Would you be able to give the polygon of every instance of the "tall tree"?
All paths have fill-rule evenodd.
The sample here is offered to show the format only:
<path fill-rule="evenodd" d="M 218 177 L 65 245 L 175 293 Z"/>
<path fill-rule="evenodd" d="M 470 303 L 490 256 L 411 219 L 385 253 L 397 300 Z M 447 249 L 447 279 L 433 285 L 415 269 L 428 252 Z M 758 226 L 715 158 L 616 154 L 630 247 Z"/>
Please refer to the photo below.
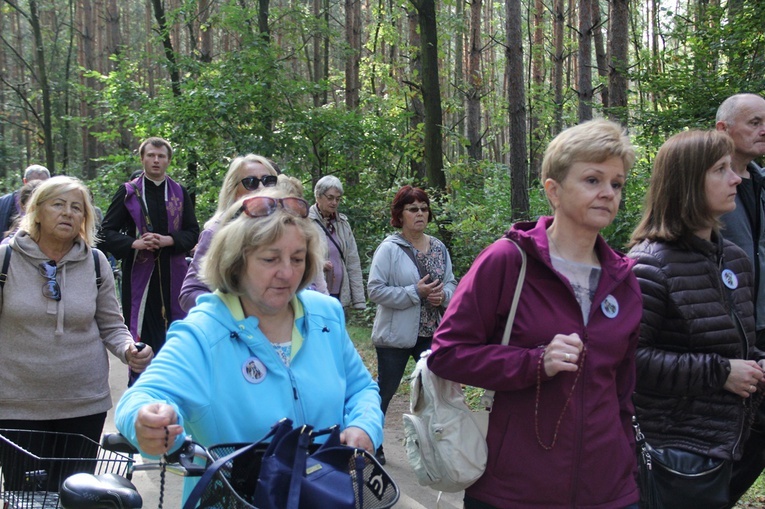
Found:
<path fill-rule="evenodd" d="M 481 99 L 483 92 L 483 78 L 481 68 L 481 55 L 482 51 L 481 34 L 481 22 L 482 0 L 472 0 L 470 7 L 470 32 L 468 62 L 467 117 L 468 156 L 475 161 L 482 159 Z"/>
<path fill-rule="evenodd" d="M 359 70 L 361 55 L 361 33 L 362 29 L 361 24 L 361 0 L 345 0 L 346 28 L 346 42 L 348 46 L 348 51 L 345 68 L 345 92 L 346 107 L 350 110 L 356 110 L 359 106 L 359 94 L 361 86 L 359 76 Z"/>
<path fill-rule="evenodd" d="M 592 74 L 592 2 L 598 0 L 579 0 L 579 13 L 578 36 L 579 40 L 578 61 L 578 92 L 579 100 L 578 117 L 580 122 L 592 119 L 592 101 L 593 97 Z"/>
<path fill-rule="evenodd" d="M 564 0 L 553 0 L 553 61 L 554 65 L 552 70 L 553 82 L 554 108 L 554 130 L 552 134 L 555 135 L 563 130 L 563 94 L 564 72 L 564 25 L 565 21 L 564 6 Z"/>
<path fill-rule="evenodd" d="M 35 118 L 42 132 L 41 136 L 43 143 L 46 165 L 53 174 L 56 166 L 53 133 L 53 122 L 51 94 L 46 63 L 46 47 L 39 13 L 37 0 L 29 0 L 29 12 L 25 11 L 17 3 L 10 0 L 4 1 L 28 22 L 32 31 L 34 48 L 32 65 L 25 61 L 21 63 L 33 73 L 42 98 L 42 115 L 27 98 L 25 85 L 16 85 L 6 82 L 16 93 L 21 101 L 23 101 L 28 110 Z M 24 59 L 21 51 L 16 51 L 17 57 Z M 10 45 L 4 40 L 5 45 Z"/>
<path fill-rule="evenodd" d="M 608 91 L 609 101 L 608 116 L 613 120 L 619 121 L 626 125 L 629 117 L 627 90 L 628 86 L 627 79 L 628 68 L 629 22 L 629 0 L 611 0 L 610 27 L 608 33 L 609 60 Z"/>
<path fill-rule="evenodd" d="M 506 52 L 508 84 L 508 102 L 509 124 L 511 191 L 511 205 L 513 213 L 513 220 L 527 216 L 529 210 L 528 183 L 528 171 L 526 137 L 526 109 L 525 88 L 523 79 L 524 73 L 521 0 L 506 0 Z"/>
<path fill-rule="evenodd" d="M 446 181 L 443 166 L 442 124 L 443 120 L 439 76 L 437 24 L 436 17 L 435 0 L 410 0 L 418 14 L 421 42 L 422 82 L 421 86 L 425 116 L 424 135 L 424 156 L 429 186 L 441 190 L 446 189 Z"/>

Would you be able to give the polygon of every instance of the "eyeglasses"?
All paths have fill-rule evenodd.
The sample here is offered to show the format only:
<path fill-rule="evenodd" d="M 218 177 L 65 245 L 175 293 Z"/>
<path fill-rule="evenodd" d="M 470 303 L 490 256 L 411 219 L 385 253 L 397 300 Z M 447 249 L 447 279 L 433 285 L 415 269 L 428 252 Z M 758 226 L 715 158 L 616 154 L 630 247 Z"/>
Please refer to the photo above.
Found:
<path fill-rule="evenodd" d="M 335 202 L 340 203 L 342 199 L 342 195 L 335 196 L 326 194 L 321 195 L 328 201 L 331 202 Z"/>
<path fill-rule="evenodd" d="M 240 209 L 236 216 L 243 212 L 248 216 L 252 218 L 266 217 L 273 214 L 280 207 L 286 212 L 297 217 L 308 218 L 308 203 L 303 199 L 294 197 L 276 198 L 261 196 L 254 196 L 244 200 Z"/>
<path fill-rule="evenodd" d="M 430 210 L 429 206 L 424 206 L 416 207 L 418 206 L 414 206 L 412 207 L 406 207 L 405 210 L 411 213 L 412 213 L 416 214 L 419 210 L 419 212 L 426 213 Z"/>
<path fill-rule="evenodd" d="M 48 280 L 42 285 L 42 294 L 47 298 L 57 301 L 61 301 L 61 292 L 60 287 L 56 279 L 57 271 L 57 267 L 54 261 L 42 262 L 38 265 L 40 274 Z"/>
<path fill-rule="evenodd" d="M 274 187 L 277 183 L 277 176 L 271 175 L 265 175 L 260 178 L 253 176 L 247 177 L 241 180 L 241 182 L 244 188 L 250 191 L 253 191 L 259 188 L 260 183 L 262 183 L 264 187 Z"/>

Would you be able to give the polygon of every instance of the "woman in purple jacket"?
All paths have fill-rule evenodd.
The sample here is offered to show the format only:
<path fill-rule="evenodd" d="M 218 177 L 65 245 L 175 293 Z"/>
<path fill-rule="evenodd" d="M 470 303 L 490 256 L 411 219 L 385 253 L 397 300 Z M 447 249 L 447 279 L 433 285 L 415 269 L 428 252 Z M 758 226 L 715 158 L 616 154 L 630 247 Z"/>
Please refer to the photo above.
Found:
<path fill-rule="evenodd" d="M 611 249 L 598 233 L 610 224 L 617 213 L 625 180 L 635 158 L 634 150 L 620 125 L 604 120 L 593 120 L 565 130 L 550 143 L 542 164 L 542 179 L 554 216 L 515 225 L 505 234 L 527 253 L 527 271 L 508 347 L 500 345 L 522 260 L 515 245 L 501 238 L 482 252 L 458 286 L 433 341 L 433 352 L 427 361 L 431 370 L 441 377 L 497 391 L 487 437 L 489 455 L 485 474 L 465 492 L 465 509 L 520 508 L 532 507 L 610 509 L 637 508 L 638 496 L 631 398 L 635 384 L 634 358 L 641 315 L 641 294 L 629 259 Z"/>

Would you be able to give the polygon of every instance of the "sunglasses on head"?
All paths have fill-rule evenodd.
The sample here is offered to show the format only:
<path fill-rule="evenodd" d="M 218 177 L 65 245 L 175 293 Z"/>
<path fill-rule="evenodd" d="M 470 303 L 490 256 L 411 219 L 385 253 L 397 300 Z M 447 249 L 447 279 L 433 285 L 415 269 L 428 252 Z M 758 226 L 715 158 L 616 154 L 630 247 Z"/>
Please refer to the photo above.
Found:
<path fill-rule="evenodd" d="M 247 177 L 241 180 L 241 183 L 246 190 L 252 191 L 257 190 L 261 182 L 264 187 L 274 187 L 277 183 L 277 176 L 271 175 L 265 175 L 260 178 L 253 176 Z"/>
<path fill-rule="evenodd" d="M 276 198 L 261 196 L 254 196 L 244 200 L 237 216 L 243 213 L 252 218 L 265 217 L 271 215 L 281 207 L 286 212 L 292 215 L 303 218 L 307 218 L 309 206 L 305 200 L 296 197 Z"/>
<path fill-rule="evenodd" d="M 40 274 L 48 280 L 42 285 L 42 294 L 47 298 L 57 301 L 61 301 L 61 294 L 60 287 L 56 279 L 57 271 L 57 267 L 55 261 L 49 261 L 38 264 Z"/>

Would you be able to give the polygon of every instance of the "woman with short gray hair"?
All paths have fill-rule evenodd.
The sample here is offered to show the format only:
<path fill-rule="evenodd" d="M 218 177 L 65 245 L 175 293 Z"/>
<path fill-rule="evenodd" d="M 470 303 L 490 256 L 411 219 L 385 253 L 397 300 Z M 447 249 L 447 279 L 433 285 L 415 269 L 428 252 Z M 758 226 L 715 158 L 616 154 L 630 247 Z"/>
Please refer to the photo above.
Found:
<path fill-rule="evenodd" d="M 341 182 L 336 176 L 328 175 L 323 177 L 315 184 L 314 193 L 316 203 L 310 208 L 309 217 L 320 226 L 327 239 L 328 255 L 323 267 L 329 293 L 340 301 L 344 308 L 349 306 L 355 309 L 366 309 L 366 300 L 363 284 L 363 276 L 355 238 L 350 225 L 346 216 L 337 211 L 343 195 L 343 187 Z"/>

